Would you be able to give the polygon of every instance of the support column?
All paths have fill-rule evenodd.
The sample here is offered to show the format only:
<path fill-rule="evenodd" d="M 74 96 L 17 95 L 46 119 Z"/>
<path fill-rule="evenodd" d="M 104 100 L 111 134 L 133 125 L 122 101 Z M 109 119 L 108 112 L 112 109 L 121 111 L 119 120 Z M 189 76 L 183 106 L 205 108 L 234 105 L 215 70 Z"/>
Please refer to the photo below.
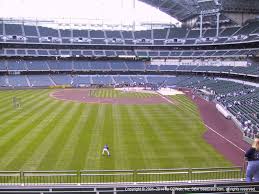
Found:
<path fill-rule="evenodd" d="M 202 34 L 203 22 L 203 16 L 201 12 L 200 17 L 200 38 L 202 38 Z"/>
<path fill-rule="evenodd" d="M 217 23 L 216 36 L 217 38 L 219 35 L 219 25 L 220 17 L 220 13 L 217 13 Z"/>

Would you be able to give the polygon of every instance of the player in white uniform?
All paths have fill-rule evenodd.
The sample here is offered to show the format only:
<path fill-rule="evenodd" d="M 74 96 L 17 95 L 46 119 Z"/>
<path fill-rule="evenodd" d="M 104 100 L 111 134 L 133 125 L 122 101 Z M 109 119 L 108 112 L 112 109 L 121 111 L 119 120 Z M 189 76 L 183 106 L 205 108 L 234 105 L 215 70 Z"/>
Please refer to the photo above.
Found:
<path fill-rule="evenodd" d="M 102 155 L 104 155 L 105 151 L 108 155 L 109 157 L 110 155 L 109 148 L 107 144 L 105 144 L 102 152 Z"/>

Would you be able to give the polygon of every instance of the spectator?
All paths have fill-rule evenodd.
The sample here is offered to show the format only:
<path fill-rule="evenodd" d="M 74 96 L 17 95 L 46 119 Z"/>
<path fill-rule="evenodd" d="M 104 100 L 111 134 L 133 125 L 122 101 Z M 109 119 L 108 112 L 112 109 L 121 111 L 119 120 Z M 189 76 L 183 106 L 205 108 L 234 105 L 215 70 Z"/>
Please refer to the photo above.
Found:
<path fill-rule="evenodd" d="M 230 103 L 228 103 L 227 107 L 230 108 L 232 107 L 232 104 Z"/>
<path fill-rule="evenodd" d="M 252 144 L 251 148 L 245 153 L 245 157 L 248 162 L 246 173 L 246 181 L 250 183 L 254 181 L 257 182 L 259 182 L 259 140 L 258 136 L 256 136 L 253 143 Z"/>
<path fill-rule="evenodd" d="M 244 136 L 248 136 L 248 127 L 246 127 L 248 126 L 244 127 L 243 132 L 244 132 Z"/>

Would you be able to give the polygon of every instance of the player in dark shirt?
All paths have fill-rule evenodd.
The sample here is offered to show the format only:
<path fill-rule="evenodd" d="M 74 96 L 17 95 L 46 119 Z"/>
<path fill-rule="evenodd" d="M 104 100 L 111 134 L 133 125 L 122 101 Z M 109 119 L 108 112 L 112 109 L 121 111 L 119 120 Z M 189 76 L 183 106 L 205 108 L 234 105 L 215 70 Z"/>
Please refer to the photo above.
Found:
<path fill-rule="evenodd" d="M 253 143 L 251 148 L 245 153 L 245 156 L 248 162 L 247 168 L 246 171 L 246 181 L 248 182 L 252 182 L 254 180 L 255 182 L 259 182 L 259 138 L 256 137 Z"/>

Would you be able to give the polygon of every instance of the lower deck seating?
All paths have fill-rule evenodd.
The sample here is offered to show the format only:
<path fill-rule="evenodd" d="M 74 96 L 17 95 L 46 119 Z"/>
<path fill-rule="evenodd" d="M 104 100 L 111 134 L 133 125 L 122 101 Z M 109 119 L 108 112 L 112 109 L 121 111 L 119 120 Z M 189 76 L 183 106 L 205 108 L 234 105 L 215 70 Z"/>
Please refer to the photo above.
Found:
<path fill-rule="evenodd" d="M 114 75 L 113 78 L 115 82 L 115 84 L 119 85 L 123 84 L 122 85 L 126 84 L 124 85 L 128 85 L 133 84 L 133 82 L 129 75 Z"/>
<path fill-rule="evenodd" d="M 254 87 L 256 86 L 244 85 L 245 84 L 230 81 L 220 80 L 209 78 L 204 77 L 200 78 L 191 79 L 181 86 L 185 87 L 189 87 L 195 89 L 195 90 L 200 89 L 205 89 L 213 94 L 214 94 L 216 100 L 227 108 L 229 112 L 233 114 L 233 115 L 241 124 L 243 128 L 245 135 L 253 139 L 255 134 L 259 134 L 259 88 Z"/>
<path fill-rule="evenodd" d="M 145 84 L 146 82 L 146 80 L 144 76 L 132 75 L 131 78 L 134 84 L 141 85 Z"/>
<path fill-rule="evenodd" d="M 53 80 L 56 85 L 70 85 L 72 81 L 72 77 L 69 75 L 52 75 L 49 77 Z"/>
<path fill-rule="evenodd" d="M 108 75 L 93 75 L 92 78 L 93 82 L 92 82 L 93 84 L 102 85 L 111 85 L 113 84 L 112 77 Z"/>
<path fill-rule="evenodd" d="M 8 76 L 8 81 L 9 85 L 16 87 L 28 87 L 29 85 L 27 79 L 25 75 L 18 75 L 16 76 Z"/>
<path fill-rule="evenodd" d="M 28 77 L 30 84 L 31 87 L 40 87 L 53 86 L 54 84 L 51 80 L 49 76 L 50 75 L 30 75 L 26 76 Z"/>
<path fill-rule="evenodd" d="M 167 76 L 153 76 L 149 75 L 151 76 L 147 76 L 147 82 L 151 84 L 160 85 L 164 84 L 166 82 L 167 78 Z"/>
<path fill-rule="evenodd" d="M 1 76 L 0 79 L 0 87 L 8 87 L 9 86 L 7 82 L 7 77 L 5 76 Z"/>
<path fill-rule="evenodd" d="M 92 84 L 91 77 L 88 75 L 76 75 L 72 77 L 72 80 L 71 85 L 77 87 L 81 85 L 85 85 L 87 86 Z"/>

